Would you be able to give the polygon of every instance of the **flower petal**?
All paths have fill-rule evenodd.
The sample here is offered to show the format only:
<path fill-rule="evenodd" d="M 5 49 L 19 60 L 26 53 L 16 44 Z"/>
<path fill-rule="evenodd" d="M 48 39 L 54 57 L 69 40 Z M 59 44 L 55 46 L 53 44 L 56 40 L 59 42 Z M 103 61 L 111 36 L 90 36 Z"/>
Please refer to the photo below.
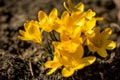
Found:
<path fill-rule="evenodd" d="M 77 9 L 82 12 L 84 11 L 84 4 L 80 2 L 74 7 Z"/>
<path fill-rule="evenodd" d="M 97 27 L 94 28 L 94 29 L 96 36 L 100 36 L 100 29 Z"/>
<path fill-rule="evenodd" d="M 19 30 L 19 32 L 21 36 L 18 36 L 19 39 L 27 41 L 28 40 L 32 40 L 32 37 L 26 32 L 22 30 Z"/>
<path fill-rule="evenodd" d="M 22 30 L 19 30 L 20 35 L 25 36 L 26 32 Z"/>
<path fill-rule="evenodd" d="M 32 39 L 31 38 L 27 38 L 22 36 L 18 36 L 19 39 L 27 41 Z"/>
<path fill-rule="evenodd" d="M 45 67 L 50 68 L 57 68 L 61 66 L 62 65 L 58 62 L 54 61 L 48 61 L 45 63 Z"/>
<path fill-rule="evenodd" d="M 113 50 L 116 46 L 116 42 L 112 41 L 111 40 L 109 44 L 108 44 L 106 49 L 111 50 Z"/>
<path fill-rule="evenodd" d="M 80 64 L 74 68 L 77 70 L 78 68 L 79 70 L 84 68 L 85 66 L 85 64 L 83 63 L 81 64 Z"/>
<path fill-rule="evenodd" d="M 64 1 L 64 4 L 63 4 L 65 8 L 69 13 L 79 11 L 83 11 L 84 7 L 85 6 L 81 3 L 79 3 L 76 5 L 75 6 L 71 0 L 68 0 L 68 7 Z"/>
<path fill-rule="evenodd" d="M 91 20 L 94 15 L 95 17 L 95 12 L 93 12 L 90 8 L 86 13 L 86 18 L 90 20 L 90 18 Z"/>
<path fill-rule="evenodd" d="M 66 11 L 65 11 L 62 13 L 61 20 L 63 23 L 69 23 L 67 22 L 69 18 L 69 13 Z"/>
<path fill-rule="evenodd" d="M 108 56 L 107 51 L 104 49 L 98 49 L 97 52 L 100 56 L 104 58 Z"/>
<path fill-rule="evenodd" d="M 86 65 L 84 66 L 87 66 L 93 64 L 95 62 L 96 58 L 95 56 L 90 56 L 82 58 L 82 63 Z"/>
<path fill-rule="evenodd" d="M 29 23 L 28 21 L 28 27 L 26 28 L 26 32 L 27 33 L 28 33 L 31 38 L 32 38 L 32 40 L 41 44 L 42 38 L 41 40 L 41 36 L 42 34 L 40 28 L 39 30 L 39 26 L 40 26 L 38 22 L 34 21 L 30 21 Z M 27 35 L 26 37 L 27 37 L 29 36 L 27 34 L 26 35 Z"/>
<path fill-rule="evenodd" d="M 67 6 L 65 2 L 64 1 L 63 5 L 66 10 L 70 13 L 71 13 L 71 12 Z"/>
<path fill-rule="evenodd" d="M 72 38 L 75 39 L 75 38 L 78 39 L 80 37 L 81 33 L 81 27 L 77 26 L 74 31 L 72 35 Z"/>
<path fill-rule="evenodd" d="M 109 38 L 112 33 L 112 29 L 111 28 L 107 28 L 103 31 L 102 31 L 101 35 L 103 39 L 104 40 Z"/>
<path fill-rule="evenodd" d="M 74 73 L 74 69 L 72 68 L 63 68 L 62 70 L 62 74 L 64 77 L 68 77 L 72 75 Z"/>
<path fill-rule="evenodd" d="M 88 30 L 91 30 L 95 27 L 96 23 L 96 19 L 94 18 L 90 19 L 92 20 L 87 21 L 86 25 Z"/>
<path fill-rule="evenodd" d="M 48 19 L 48 18 L 47 14 L 43 11 L 39 11 L 38 14 L 38 19 L 40 23 L 45 23 Z"/>
<path fill-rule="evenodd" d="M 76 53 L 75 51 L 75 55 L 73 54 L 75 58 L 79 60 L 83 57 L 84 53 L 84 50 L 82 45 L 79 45 L 77 48 Z"/>
<path fill-rule="evenodd" d="M 51 18 L 56 16 L 57 18 L 58 12 L 56 8 L 54 8 L 50 13 L 49 17 L 51 17 Z"/>
<path fill-rule="evenodd" d="M 95 52 L 97 49 L 95 45 L 94 47 L 94 44 L 88 40 L 86 41 L 87 43 L 88 49 L 93 52 Z"/>
<path fill-rule="evenodd" d="M 47 74 L 47 75 L 51 75 L 53 73 L 58 69 L 56 68 L 54 68 L 50 70 Z"/>

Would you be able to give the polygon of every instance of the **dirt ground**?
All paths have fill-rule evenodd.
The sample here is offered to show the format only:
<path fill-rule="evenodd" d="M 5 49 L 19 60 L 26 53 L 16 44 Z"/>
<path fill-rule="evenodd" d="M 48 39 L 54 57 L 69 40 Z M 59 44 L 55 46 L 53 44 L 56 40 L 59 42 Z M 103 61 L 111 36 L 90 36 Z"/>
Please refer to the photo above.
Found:
<path fill-rule="evenodd" d="M 109 26 L 113 29 L 113 33 L 111 37 L 111 39 L 117 42 L 117 47 L 112 51 L 107 51 L 109 52 L 109 56 L 108 57 L 104 59 L 99 57 L 96 62 L 92 65 L 84 68 L 84 69 L 77 71 L 76 71 L 74 75 L 68 78 L 66 78 L 62 77 L 61 73 L 61 69 L 58 70 L 53 74 L 49 76 L 46 75 L 46 71 L 47 71 L 43 65 L 43 63 L 50 59 L 50 54 L 47 53 L 42 46 L 33 42 L 27 41 L 29 42 L 23 41 L 18 39 L 19 32 L 17 32 L 21 29 L 23 29 L 23 25 L 26 20 L 37 19 L 37 13 L 39 10 L 43 10 L 48 13 L 55 7 L 59 10 L 59 15 L 61 14 L 64 9 L 62 3 L 67 0 L 0 0 L 0 80 L 120 80 L 120 35 L 119 37 L 120 29 L 120 0 L 71 0 L 75 3 L 82 1 L 85 5 L 85 10 L 89 9 L 89 8 L 95 11 L 97 15 L 95 16 L 104 17 L 104 21 L 98 22 L 97 25 L 98 26 L 102 29 Z"/>

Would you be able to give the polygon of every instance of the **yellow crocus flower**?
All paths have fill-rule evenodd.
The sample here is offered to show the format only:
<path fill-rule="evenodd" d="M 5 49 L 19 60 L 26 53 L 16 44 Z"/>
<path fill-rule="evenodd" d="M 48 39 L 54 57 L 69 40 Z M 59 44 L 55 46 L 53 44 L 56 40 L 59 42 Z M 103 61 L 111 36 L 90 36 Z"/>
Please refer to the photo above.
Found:
<path fill-rule="evenodd" d="M 45 65 L 46 68 L 50 68 L 50 70 L 47 74 L 49 75 L 56 71 L 59 67 L 63 67 L 62 71 L 62 75 L 65 77 L 67 77 L 72 76 L 75 71 L 78 70 L 82 69 L 87 66 L 92 64 L 95 62 L 96 58 L 95 56 L 91 56 L 83 57 L 84 55 L 84 45 L 87 45 L 90 51 L 95 52 L 96 52 L 102 57 L 107 57 L 108 54 L 107 53 L 106 49 L 109 50 L 111 50 L 115 48 L 116 47 L 116 43 L 113 41 L 108 39 L 112 33 L 112 31 L 110 28 L 106 28 L 104 31 L 100 32 L 101 31 L 97 28 L 95 28 L 96 24 L 96 21 L 104 19 L 95 17 L 96 13 L 90 9 L 85 12 L 84 9 L 84 4 L 82 3 L 81 2 L 76 5 L 73 4 L 71 0 L 68 0 L 68 1 L 67 5 L 64 1 L 64 6 L 67 11 L 64 11 L 59 19 L 58 14 L 58 12 L 56 8 L 55 8 L 51 11 L 49 15 L 48 15 L 43 11 L 42 10 L 38 12 L 38 21 L 34 21 L 34 20 L 29 21 L 24 24 L 24 29 L 26 30 L 19 30 L 20 36 L 17 36 L 21 39 L 27 41 L 27 40 L 31 40 L 33 41 L 41 44 L 42 42 L 42 33 L 43 31 L 47 32 L 51 32 L 53 30 L 57 31 L 60 35 L 60 40 L 59 42 L 57 41 L 52 42 L 52 43 L 54 47 L 54 51 L 53 56 L 54 56 L 53 60 L 49 61 L 46 62 Z"/>
<path fill-rule="evenodd" d="M 77 11 L 79 11 L 83 12 L 84 8 L 83 2 L 82 4 L 81 2 L 76 5 L 73 4 L 71 0 L 68 0 L 68 7 L 64 1 L 64 4 L 63 4 L 66 10 L 70 13 Z"/>
<path fill-rule="evenodd" d="M 59 51 L 56 49 L 55 48 L 54 57 L 52 61 L 47 61 L 45 64 L 46 69 L 47 68 L 51 68 L 51 70 L 46 74 L 48 75 L 52 74 L 54 72 L 60 67 L 62 66 L 62 62 L 61 64 L 60 59 L 61 57 Z"/>
<path fill-rule="evenodd" d="M 86 39 L 90 37 L 93 37 L 95 35 L 93 29 L 96 25 L 96 21 L 98 20 L 102 20 L 102 18 L 96 18 L 95 15 L 96 13 L 90 9 L 89 10 L 85 12 L 83 11 L 84 9 L 84 4 L 81 3 L 81 2 L 76 5 L 73 5 L 72 1 L 70 0 L 68 0 L 68 6 L 67 8 L 66 3 L 64 3 L 64 7 L 66 8 L 68 12 L 64 12 L 62 16 L 62 19 L 61 19 L 63 22 L 63 24 L 66 24 L 67 28 L 66 26 L 66 31 L 64 32 L 68 32 L 68 34 L 73 34 L 74 29 L 77 25 L 77 27 L 81 27 L 81 38 L 84 44 L 86 40 Z M 70 14 L 68 14 L 69 11 Z M 69 31 L 68 29 L 69 27 Z M 70 32 L 71 30 L 71 33 Z"/>
<path fill-rule="evenodd" d="M 94 18 L 90 19 L 92 20 L 86 21 L 85 22 L 83 26 L 81 26 L 81 37 L 83 42 L 85 43 L 87 42 L 85 42 L 88 38 L 96 36 L 95 35 L 95 33 L 93 29 L 95 27 L 96 23 L 96 19 Z"/>
<path fill-rule="evenodd" d="M 38 19 L 40 23 L 40 27 L 43 31 L 50 32 L 53 30 L 56 30 L 57 32 L 61 32 L 62 28 L 61 25 L 61 21 L 58 17 L 58 12 L 56 8 L 54 8 L 50 13 L 48 17 L 47 14 L 43 11 L 39 11 L 38 14 Z"/>
<path fill-rule="evenodd" d="M 67 12 L 64 12 L 61 17 L 61 20 L 64 22 L 62 22 L 65 28 L 64 32 L 68 34 L 67 35 L 71 37 L 71 38 L 77 34 L 79 34 L 79 37 L 83 38 L 83 42 L 89 37 L 93 37 L 94 36 L 94 32 L 93 29 L 96 25 L 96 23 L 97 19 L 95 18 L 94 17 L 94 12 L 93 12 L 90 10 L 86 11 L 88 12 L 72 12 L 71 15 Z"/>
<path fill-rule="evenodd" d="M 32 20 L 30 21 L 29 21 L 25 23 L 24 22 L 24 27 L 25 31 L 21 30 L 19 30 L 19 32 L 21 36 L 17 36 L 22 40 L 26 40 L 24 41 L 31 40 L 41 44 L 42 42 L 42 37 L 40 28 L 40 24 L 36 21 Z"/>
<path fill-rule="evenodd" d="M 76 37 L 80 37 L 81 31 L 81 26 L 83 26 L 85 22 L 84 23 L 84 18 L 82 14 L 79 12 L 75 12 L 70 15 L 67 11 L 64 11 L 61 17 L 62 27 L 64 27 L 64 28 L 61 34 L 60 32 L 60 36 L 61 35 L 65 34 L 66 35 L 70 38 L 72 39 Z"/>
<path fill-rule="evenodd" d="M 69 33 L 71 30 L 71 34 L 72 32 L 74 27 L 73 26 L 77 27 L 76 26 L 82 27 L 81 28 L 81 34 L 82 40 L 85 44 L 86 39 L 90 37 L 93 37 L 95 34 L 93 30 L 93 29 L 96 25 L 96 21 L 101 20 L 103 20 L 103 18 L 95 17 L 96 13 L 90 9 L 88 9 L 85 13 L 84 8 L 84 4 L 82 3 L 81 2 L 76 5 L 73 4 L 71 0 L 68 0 L 68 7 L 64 1 L 64 6 L 69 13 L 70 13 L 70 17 L 68 15 L 69 15 L 66 11 L 65 13 L 67 14 L 63 14 L 62 18 L 63 24 L 65 22 L 66 23 L 68 27 L 67 26 L 66 31 L 69 27 Z M 69 17 L 68 19 L 65 18 Z M 73 27 L 70 27 L 71 26 Z"/>
<path fill-rule="evenodd" d="M 115 48 L 116 47 L 116 43 L 114 41 L 110 40 L 109 39 L 109 38 L 112 33 L 112 32 L 111 28 L 107 28 L 103 31 L 100 33 L 100 31 L 97 27 L 93 30 L 95 31 L 95 36 L 91 38 L 88 39 L 87 42 L 89 50 L 93 52 L 97 52 L 101 57 L 107 57 L 108 54 L 107 53 L 106 49 L 109 50 L 111 50 Z"/>
<path fill-rule="evenodd" d="M 78 12 L 84 12 L 84 4 L 81 2 L 80 2 L 76 5 L 75 6 L 71 0 L 68 0 L 68 7 L 64 1 L 64 4 L 63 4 L 65 8 L 69 13 Z M 84 14 L 86 14 L 86 18 L 89 19 L 91 19 L 94 15 L 95 17 L 95 12 L 94 12 L 90 9 Z"/>
<path fill-rule="evenodd" d="M 93 64 L 96 59 L 97 58 L 93 56 L 83 57 L 83 55 L 84 51 L 81 45 L 79 45 L 76 50 L 76 51 L 72 53 L 68 52 L 63 49 L 64 50 L 55 49 L 54 56 L 54 57 L 53 61 L 48 61 L 45 63 L 45 67 L 47 68 L 51 68 L 51 69 L 47 74 L 49 75 L 56 71 L 59 67 L 63 66 L 64 68 L 62 70 L 62 74 L 64 77 L 68 77 L 72 75 L 74 72 L 74 71 L 79 70 L 85 67 L 86 66 L 91 65 L 89 64 Z"/>

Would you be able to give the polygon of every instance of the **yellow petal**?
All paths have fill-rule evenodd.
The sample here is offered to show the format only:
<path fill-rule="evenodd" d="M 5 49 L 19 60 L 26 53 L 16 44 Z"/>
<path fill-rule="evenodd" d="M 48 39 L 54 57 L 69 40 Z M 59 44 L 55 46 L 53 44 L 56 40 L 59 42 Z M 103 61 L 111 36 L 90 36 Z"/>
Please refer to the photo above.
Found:
<path fill-rule="evenodd" d="M 20 35 L 24 36 L 26 33 L 25 31 L 21 30 L 19 30 Z"/>
<path fill-rule="evenodd" d="M 74 11 L 76 11 L 73 9 L 75 9 L 72 1 L 70 0 L 68 0 L 68 4 L 69 10 Z"/>
<path fill-rule="evenodd" d="M 95 62 L 96 58 L 95 56 L 90 56 L 82 58 L 82 64 L 86 64 L 84 65 L 87 66 L 93 64 Z"/>
<path fill-rule="evenodd" d="M 47 14 L 43 11 L 39 11 L 38 14 L 38 19 L 40 23 L 45 23 L 48 19 L 48 18 Z"/>
<path fill-rule="evenodd" d="M 70 13 L 71 13 L 71 12 L 67 6 L 65 2 L 64 1 L 63 5 L 66 10 Z"/>
<path fill-rule="evenodd" d="M 64 4 L 63 4 L 66 10 L 70 13 L 76 11 L 77 11 L 77 10 L 73 4 L 71 0 L 68 0 L 68 7 L 64 1 Z"/>
<path fill-rule="evenodd" d="M 34 42 L 41 42 L 41 32 L 39 28 L 39 25 L 36 23 L 32 21 L 32 22 L 27 23 L 29 24 L 26 30 L 27 30 L 26 33 L 27 31 L 30 37 L 31 35 L 31 38 L 34 38 L 32 39 L 36 41 Z"/>
<path fill-rule="evenodd" d="M 50 13 L 49 17 L 53 17 L 58 15 L 58 12 L 56 8 L 54 8 Z"/>
<path fill-rule="evenodd" d="M 31 22 L 30 26 L 29 24 L 27 30 L 30 35 L 32 36 L 39 35 L 40 30 L 38 26 L 37 27 L 35 23 L 32 24 Z"/>
<path fill-rule="evenodd" d="M 76 27 L 72 35 L 72 38 L 75 39 L 76 38 L 77 40 L 80 36 L 81 32 L 81 27 L 77 26 L 79 27 Z"/>
<path fill-rule="evenodd" d="M 72 68 L 63 68 L 62 70 L 62 74 L 64 77 L 68 77 L 72 75 L 73 75 L 74 71 L 74 69 Z"/>
<path fill-rule="evenodd" d="M 19 33 L 23 36 L 18 36 L 20 39 L 25 40 L 31 40 L 37 42 L 41 44 L 42 43 L 42 39 L 41 36 L 42 38 L 42 33 L 40 29 L 39 30 L 40 26 L 40 25 L 37 21 L 31 20 L 32 21 L 27 21 L 24 25 L 25 31 L 19 30 Z"/>
<path fill-rule="evenodd" d="M 57 47 L 59 43 L 59 42 L 54 41 L 53 40 L 52 45 L 54 45 L 54 47 Z"/>
<path fill-rule="evenodd" d="M 95 12 L 93 12 L 90 8 L 86 13 L 86 18 L 90 20 L 91 19 L 93 19 L 91 18 L 95 16 Z"/>
<path fill-rule="evenodd" d="M 84 25 L 85 23 L 85 18 L 83 18 L 77 22 L 76 25 L 80 27 Z M 76 19 L 76 21 L 78 17 L 77 15 Z M 75 20 L 75 17 L 74 18 Z"/>
<path fill-rule="evenodd" d="M 61 20 L 63 23 L 68 23 L 69 15 L 70 14 L 66 11 L 65 11 L 62 13 Z"/>
<path fill-rule="evenodd" d="M 90 19 L 92 20 L 87 21 L 86 25 L 88 30 L 91 30 L 95 27 L 96 23 L 96 19 L 94 18 Z"/>
<path fill-rule="evenodd" d="M 22 36 L 18 36 L 19 39 L 27 41 L 32 39 L 31 38 L 27 38 Z"/>
<path fill-rule="evenodd" d="M 63 4 L 65 8 L 69 13 L 79 11 L 83 12 L 84 8 L 83 2 L 82 4 L 81 2 L 76 5 L 75 6 L 71 0 L 68 0 L 68 5 L 66 5 L 65 1 L 64 4 Z"/>
<path fill-rule="evenodd" d="M 74 7 L 77 9 L 82 12 L 84 11 L 84 4 L 80 2 Z"/>
<path fill-rule="evenodd" d="M 75 67 L 75 70 L 79 69 L 79 70 L 84 68 L 86 65 L 84 63 L 80 63 L 79 65 Z"/>
<path fill-rule="evenodd" d="M 69 38 L 64 32 L 60 34 L 60 40 L 63 41 L 68 41 L 69 39 Z"/>
<path fill-rule="evenodd" d="M 24 28 L 26 32 L 28 30 L 26 30 L 29 24 L 28 25 L 29 21 L 26 21 L 26 23 L 24 23 Z"/>
<path fill-rule="evenodd" d="M 85 35 L 89 38 L 91 38 L 95 36 L 95 32 L 92 30 L 90 30 L 86 32 Z"/>
<path fill-rule="evenodd" d="M 96 28 L 95 26 L 94 31 L 96 35 L 96 38 L 102 35 L 100 35 L 100 30 L 97 26 Z"/>
<path fill-rule="evenodd" d="M 109 38 L 112 33 L 112 29 L 110 28 L 106 28 L 103 32 L 102 30 L 101 36 L 104 40 Z"/>
<path fill-rule="evenodd" d="M 84 51 L 83 46 L 79 44 L 79 46 L 78 46 L 76 51 L 74 56 L 74 53 L 73 56 L 79 59 L 77 60 L 79 60 L 83 57 L 84 53 Z"/>
<path fill-rule="evenodd" d="M 54 61 L 48 61 L 45 63 L 45 67 L 50 68 L 57 68 L 61 66 L 62 65 L 58 62 Z"/>
<path fill-rule="evenodd" d="M 70 66 L 72 64 L 68 61 L 72 60 L 69 58 L 70 56 L 71 55 L 66 52 L 61 52 L 62 54 L 61 63 L 65 66 Z"/>
<path fill-rule="evenodd" d="M 32 40 L 31 36 L 26 32 L 22 30 L 19 30 L 19 32 L 21 36 L 18 36 L 19 39 L 27 41 L 28 40 Z"/>
<path fill-rule="evenodd" d="M 71 0 L 68 0 L 68 4 L 70 7 L 74 7 L 74 6 Z"/>
<path fill-rule="evenodd" d="M 116 46 L 116 42 L 112 41 L 111 40 L 109 44 L 108 44 L 106 49 L 111 50 L 113 50 Z"/>
<path fill-rule="evenodd" d="M 89 50 L 93 52 L 94 52 L 98 49 L 93 45 L 88 45 Z"/>
<path fill-rule="evenodd" d="M 90 51 L 95 52 L 97 49 L 92 42 L 89 42 L 91 41 L 87 39 L 86 43 L 87 43 L 88 48 Z"/>
<path fill-rule="evenodd" d="M 47 75 L 51 75 L 53 73 L 58 69 L 56 68 L 54 68 L 50 70 L 47 74 Z"/>
<path fill-rule="evenodd" d="M 104 58 L 108 56 L 107 51 L 104 49 L 98 49 L 97 52 L 100 56 Z"/>
<path fill-rule="evenodd" d="M 100 17 L 98 17 L 94 18 L 98 21 L 101 21 L 105 19 L 101 17 Z"/>

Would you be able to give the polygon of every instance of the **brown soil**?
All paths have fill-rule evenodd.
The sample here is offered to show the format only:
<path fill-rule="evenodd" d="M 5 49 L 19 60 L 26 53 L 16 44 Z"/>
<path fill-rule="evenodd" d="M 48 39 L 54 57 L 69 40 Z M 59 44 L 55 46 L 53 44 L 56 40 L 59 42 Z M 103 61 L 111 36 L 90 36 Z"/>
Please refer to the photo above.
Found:
<path fill-rule="evenodd" d="M 90 8 L 96 11 L 96 16 L 103 17 L 104 17 L 104 21 L 100 22 L 97 23 L 97 27 L 98 26 L 102 29 L 109 26 L 113 29 L 113 33 L 111 37 L 111 39 L 117 42 L 117 48 L 112 51 L 110 51 L 110 53 L 108 57 L 104 59 L 99 57 L 96 62 L 92 65 L 84 68 L 84 69 L 77 71 L 76 71 L 74 75 L 68 78 L 66 78 L 62 77 L 61 72 L 60 74 L 61 69 L 58 70 L 53 74 L 49 76 L 46 75 L 46 71 L 47 71 L 43 65 L 43 63 L 52 58 L 50 58 L 51 55 L 46 52 L 44 48 L 38 44 L 31 42 L 26 42 L 18 39 L 18 30 L 23 29 L 23 25 L 26 20 L 37 19 L 37 13 L 39 10 L 43 10 L 47 12 L 48 13 L 55 7 L 59 10 L 60 14 L 64 9 L 62 5 L 62 3 L 66 0 L 0 0 L 0 80 L 119 80 L 120 78 L 120 51 L 119 53 L 120 47 L 120 35 L 119 37 L 120 29 L 120 13 L 120 7 L 119 5 L 120 1 L 118 0 L 71 0 L 75 3 L 79 2 L 80 1 L 84 3 L 85 5 L 85 10 L 89 9 Z M 49 35 L 45 34 L 44 35 L 48 36 Z M 44 37 L 47 38 L 46 36 Z"/>

